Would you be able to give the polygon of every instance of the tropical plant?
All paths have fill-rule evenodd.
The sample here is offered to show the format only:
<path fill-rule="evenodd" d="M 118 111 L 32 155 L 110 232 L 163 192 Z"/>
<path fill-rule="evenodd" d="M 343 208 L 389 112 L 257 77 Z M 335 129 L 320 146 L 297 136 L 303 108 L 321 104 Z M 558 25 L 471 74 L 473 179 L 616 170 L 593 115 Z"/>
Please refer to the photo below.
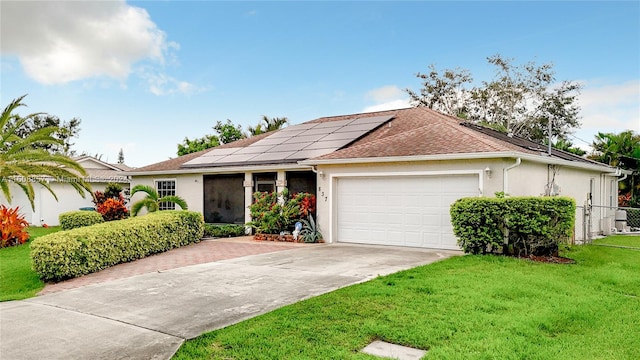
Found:
<path fill-rule="evenodd" d="M 300 236 L 305 243 L 313 243 L 318 242 L 324 238 L 321 233 L 318 229 L 312 215 L 309 215 L 308 220 L 303 219 L 301 220 L 303 227 L 300 233 Z"/>
<path fill-rule="evenodd" d="M 41 114 L 31 114 L 23 117 L 13 112 L 18 108 L 25 105 L 22 102 L 26 94 L 12 101 L 4 110 L 0 118 L 0 178 L 0 187 L 9 204 L 12 198 L 9 184 L 13 183 L 20 187 L 27 196 L 33 210 L 35 208 L 34 202 L 35 194 L 32 183 L 40 184 L 51 193 L 56 200 L 59 200 L 49 184 L 51 179 L 69 184 L 84 198 L 86 191 L 90 192 L 90 185 L 81 177 L 86 175 L 86 171 L 75 161 L 66 155 L 51 152 L 45 149 L 46 145 L 62 145 L 63 141 L 53 136 L 61 129 L 54 126 L 50 126 L 39 128 L 21 137 L 18 132 L 30 119 Z"/>
<path fill-rule="evenodd" d="M 276 117 L 270 118 L 263 114 L 262 118 L 262 122 L 254 127 L 249 126 L 248 130 L 251 136 L 253 136 L 272 131 L 278 130 L 284 127 L 289 123 L 288 117 Z"/>
<path fill-rule="evenodd" d="M 260 234 L 279 234 L 284 231 L 290 231 L 294 223 L 315 212 L 315 195 L 303 192 L 290 195 L 288 189 L 285 189 L 281 192 L 257 192 L 253 194 L 254 202 L 249 207 L 252 221 L 246 224 L 254 229 Z"/>
<path fill-rule="evenodd" d="M 122 193 L 122 186 L 116 183 L 108 183 L 104 192 L 96 191 L 93 194 L 93 202 L 96 206 L 96 211 L 101 214 L 105 221 L 111 221 L 124 219 L 129 216 L 129 211 L 126 207 L 126 201 Z"/>
<path fill-rule="evenodd" d="M 147 196 L 133 204 L 131 208 L 131 216 L 137 216 L 140 211 L 144 208 L 149 212 L 154 212 L 159 210 L 162 203 L 169 203 L 178 205 L 183 210 L 187 210 L 188 208 L 186 201 L 181 197 L 174 195 L 169 195 L 160 197 L 156 189 L 147 185 L 135 185 L 131 191 L 131 196 L 138 192 L 143 192 L 147 194 Z"/>
<path fill-rule="evenodd" d="M 120 198 L 108 198 L 102 203 L 97 206 L 97 212 L 101 214 L 104 220 L 107 221 L 121 220 L 127 218 L 129 214 L 129 212 L 124 203 L 124 200 L 120 194 Z"/>
<path fill-rule="evenodd" d="M 592 145 L 593 151 L 589 156 L 590 159 L 605 163 L 614 166 L 633 171 L 626 179 L 620 182 L 620 194 L 624 200 L 628 196 L 628 201 L 618 203 L 623 206 L 637 206 L 640 202 L 640 135 L 629 129 L 618 134 L 612 133 L 598 133 L 595 138 Z"/>
<path fill-rule="evenodd" d="M 26 229 L 29 225 L 22 214 L 19 213 L 19 207 L 13 208 L 9 208 L 4 205 L 0 205 L 0 248 L 18 245 L 25 243 L 29 239 L 29 235 Z"/>

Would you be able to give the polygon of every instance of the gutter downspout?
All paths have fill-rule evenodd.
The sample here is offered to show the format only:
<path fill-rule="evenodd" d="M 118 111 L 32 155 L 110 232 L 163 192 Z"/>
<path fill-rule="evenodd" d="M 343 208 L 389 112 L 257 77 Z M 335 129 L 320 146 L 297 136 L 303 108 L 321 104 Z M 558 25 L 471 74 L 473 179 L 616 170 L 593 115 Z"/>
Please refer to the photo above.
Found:
<path fill-rule="evenodd" d="M 626 173 L 623 174 L 625 175 L 621 178 L 618 178 L 617 181 L 616 186 L 617 184 L 616 190 L 616 194 L 613 194 L 615 199 L 616 199 L 616 208 L 617 208 L 619 204 L 618 203 L 618 194 L 620 187 L 620 182 L 624 180 L 628 177 L 628 174 Z"/>
<path fill-rule="evenodd" d="M 516 167 L 520 166 L 521 162 L 521 158 L 519 157 L 518 156 L 515 163 L 508 167 L 503 170 L 503 191 L 506 196 L 508 193 L 508 171 Z"/>

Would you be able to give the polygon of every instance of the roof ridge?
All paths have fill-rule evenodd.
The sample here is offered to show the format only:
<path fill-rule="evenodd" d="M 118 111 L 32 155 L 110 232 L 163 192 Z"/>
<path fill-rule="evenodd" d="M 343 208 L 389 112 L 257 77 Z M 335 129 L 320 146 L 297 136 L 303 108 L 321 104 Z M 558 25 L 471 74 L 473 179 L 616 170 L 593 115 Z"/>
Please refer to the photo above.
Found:
<path fill-rule="evenodd" d="M 504 145 L 505 144 L 509 147 L 515 146 L 519 148 L 519 146 L 506 142 L 502 140 L 480 132 L 474 130 L 464 125 L 467 124 L 476 125 L 469 121 L 460 121 L 458 124 L 464 132 L 477 139 L 486 145 L 497 148 L 500 144 Z"/>
<path fill-rule="evenodd" d="M 386 110 L 382 110 L 371 112 L 362 112 L 349 114 L 345 114 L 329 116 L 325 116 L 301 123 L 302 124 L 313 121 L 315 121 L 327 119 L 349 117 L 359 116 L 359 118 L 362 118 L 361 114 L 362 115 L 373 115 L 383 113 L 388 113 L 405 110 L 413 109 L 413 107 L 409 107 L 411 108 L 392 109 Z"/>

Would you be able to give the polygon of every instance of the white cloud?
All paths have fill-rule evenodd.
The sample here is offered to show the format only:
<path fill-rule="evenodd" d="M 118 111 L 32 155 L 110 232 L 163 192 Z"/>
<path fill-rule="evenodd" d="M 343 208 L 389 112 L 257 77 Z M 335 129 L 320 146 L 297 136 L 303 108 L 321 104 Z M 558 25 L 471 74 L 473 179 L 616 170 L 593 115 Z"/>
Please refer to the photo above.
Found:
<path fill-rule="evenodd" d="M 406 108 L 412 107 L 411 106 L 408 99 L 404 100 L 400 99 L 401 100 L 396 100 L 380 104 L 365 107 L 362 112 L 372 112 L 390 110 Z"/>
<path fill-rule="evenodd" d="M 368 91 L 365 95 L 365 99 L 374 101 L 375 103 L 364 108 L 362 112 L 372 112 L 405 108 L 412 107 L 409 100 L 404 92 L 396 86 L 392 85 L 385 86 Z"/>
<path fill-rule="evenodd" d="M 45 84 L 62 84 L 78 80 L 102 76 L 125 80 L 132 71 L 132 64 L 142 60 L 150 60 L 160 65 L 164 65 L 166 56 L 171 57 L 170 50 L 176 49 L 179 45 L 167 41 L 165 33 L 159 29 L 144 9 L 128 5 L 122 0 L 108 1 L 8 1 L 2 3 L 1 24 L 2 39 L 1 48 L 3 55 L 12 55 L 17 57 L 27 75 L 38 82 Z"/>
<path fill-rule="evenodd" d="M 368 99 L 371 99 L 377 103 L 389 102 L 405 96 L 405 93 L 395 85 L 389 85 L 371 90 L 364 96 Z"/>
<path fill-rule="evenodd" d="M 591 129 L 599 131 L 612 132 L 618 132 L 629 129 L 629 130 L 640 131 L 640 80 L 637 79 L 620 84 L 613 84 L 596 87 L 590 87 L 586 85 L 579 97 L 579 103 L 582 109 L 581 114 L 582 129 L 586 130 Z"/>
<path fill-rule="evenodd" d="M 155 95 L 160 96 L 179 93 L 189 95 L 201 92 L 207 90 L 206 88 L 197 86 L 189 82 L 178 80 L 172 77 L 162 73 L 152 73 L 142 71 L 139 75 L 147 81 L 149 87 L 149 91 Z"/>

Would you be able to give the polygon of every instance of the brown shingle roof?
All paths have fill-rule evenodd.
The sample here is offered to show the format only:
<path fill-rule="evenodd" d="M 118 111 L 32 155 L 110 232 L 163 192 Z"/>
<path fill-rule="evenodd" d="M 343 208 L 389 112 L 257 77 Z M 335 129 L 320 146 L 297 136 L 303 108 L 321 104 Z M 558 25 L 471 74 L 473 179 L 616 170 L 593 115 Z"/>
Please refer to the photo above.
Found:
<path fill-rule="evenodd" d="M 241 147 L 245 147 L 266 137 L 275 133 L 275 131 L 254 136 L 218 146 L 218 147 L 207 149 L 197 152 L 188 154 L 157 163 L 134 169 L 132 171 L 136 172 L 155 171 L 159 171 L 178 170 L 185 163 L 209 152 L 215 149 Z"/>
<path fill-rule="evenodd" d="M 368 134 L 347 147 L 329 154 L 314 159 L 317 160 L 406 156 L 490 152 L 511 152 L 516 151 L 533 154 L 538 152 L 522 148 L 514 144 L 487 135 L 461 125 L 461 120 L 423 107 L 387 111 L 370 114 L 375 116 L 386 115 L 393 115 L 394 117 L 390 122 Z M 315 121 L 333 121 L 339 118 L 322 118 Z"/>
<path fill-rule="evenodd" d="M 545 151 L 542 146 L 527 140 L 509 136 L 490 129 L 468 123 L 463 123 L 461 119 L 443 114 L 424 107 L 412 108 L 318 118 L 307 123 L 319 123 L 380 116 L 394 116 L 391 120 L 341 149 L 313 159 L 318 160 L 361 159 L 387 157 L 402 157 L 453 154 L 497 153 L 519 153 L 531 155 L 539 155 Z M 212 150 L 208 149 L 133 170 L 137 172 L 179 170 L 183 164 Z M 274 131 L 220 146 L 215 149 L 246 147 L 274 133 Z M 595 164 L 591 161 L 562 151 L 554 150 L 552 156 L 561 159 Z"/>

